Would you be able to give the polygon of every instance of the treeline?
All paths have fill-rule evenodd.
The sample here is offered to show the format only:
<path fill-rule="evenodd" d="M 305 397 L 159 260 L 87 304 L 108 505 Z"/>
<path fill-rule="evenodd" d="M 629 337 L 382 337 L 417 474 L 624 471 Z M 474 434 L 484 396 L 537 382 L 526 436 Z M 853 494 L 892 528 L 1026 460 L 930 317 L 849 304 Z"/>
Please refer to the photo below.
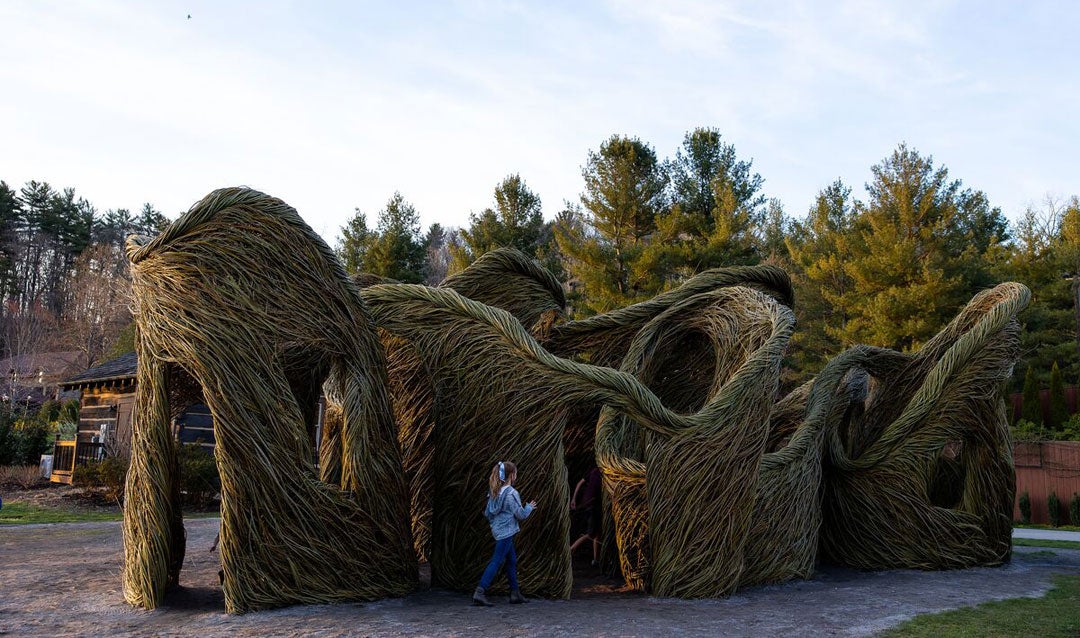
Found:
<path fill-rule="evenodd" d="M 863 200 L 841 179 L 823 186 L 808 211 L 789 216 L 778 199 L 766 197 L 765 180 L 715 129 L 701 128 L 688 132 L 672 157 L 660 158 L 652 146 L 636 137 L 612 136 L 587 154 L 582 170 L 583 190 L 578 202 L 564 202 L 550 221 L 545 221 L 540 199 L 519 175 L 512 174 L 495 186 L 491 206 L 470 214 L 467 228 L 444 228 L 436 223 L 422 233 L 416 209 L 396 192 L 369 228 L 366 215 L 358 209 L 337 240 L 337 251 L 350 272 L 368 272 L 402 281 L 434 284 L 497 246 L 513 246 L 535 257 L 567 283 L 574 316 L 583 317 L 644 300 L 707 268 L 773 262 L 793 274 L 799 330 L 790 358 L 792 382 L 816 372 L 828 358 L 857 342 L 913 351 L 940 330 L 977 291 L 1006 280 L 1022 281 L 1034 291 L 1033 303 L 1021 318 L 1025 323 L 1023 371 L 1029 365 L 1044 385 L 1055 362 L 1069 381 L 1080 379 L 1080 204 L 1075 196 L 1064 202 L 1049 197 L 1040 208 L 1028 208 L 1012 226 L 984 192 L 967 186 L 931 157 L 903 144 L 870 168 Z"/>
<path fill-rule="evenodd" d="M 53 350 L 80 350 L 86 367 L 102 358 L 131 324 L 129 305 L 130 282 L 122 242 L 129 233 L 155 234 L 168 224 L 168 219 L 148 203 L 136 214 L 125 208 L 100 212 L 71 188 L 56 190 L 46 182 L 30 181 L 17 191 L 0 180 L 0 330 L 0 358 Z"/>
<path fill-rule="evenodd" d="M 582 192 L 578 201 L 562 202 L 546 222 L 541 198 L 515 173 L 496 184 L 490 204 L 470 215 L 466 228 L 420 227 L 418 212 L 399 192 L 371 219 L 358 209 L 337 238 L 336 249 L 349 272 L 368 272 L 405 282 L 435 284 L 497 246 L 515 247 L 539 260 L 566 283 L 573 316 L 584 317 L 646 299 L 709 267 L 770 262 L 785 268 L 794 278 L 799 329 L 789 360 L 792 382 L 814 374 L 828 358 L 857 342 L 913 350 L 937 332 L 975 292 L 1004 280 L 1026 283 L 1034 292 L 1033 304 L 1022 316 L 1025 326 L 1021 372 L 1031 366 L 1036 384 L 1045 387 L 1056 362 L 1067 384 L 1080 380 L 1080 204 L 1075 196 L 1065 201 L 1050 199 L 1023 212 L 1012 225 L 983 192 L 966 186 L 933 158 L 903 144 L 868 170 L 864 200 L 841 180 L 823 186 L 808 210 L 789 213 L 778 199 L 767 197 L 766 180 L 715 129 L 701 128 L 688 132 L 670 157 L 661 157 L 651 145 L 635 137 L 614 135 L 586 154 L 582 168 Z M 127 233 L 155 234 L 169 221 L 148 203 L 137 214 L 123 208 L 100 213 L 70 187 L 60 190 L 33 180 L 17 190 L 0 181 L 0 357 L 60 349 L 80 350 L 88 366 L 110 353 L 116 343 L 130 341 L 129 281 L 122 246 Z"/>

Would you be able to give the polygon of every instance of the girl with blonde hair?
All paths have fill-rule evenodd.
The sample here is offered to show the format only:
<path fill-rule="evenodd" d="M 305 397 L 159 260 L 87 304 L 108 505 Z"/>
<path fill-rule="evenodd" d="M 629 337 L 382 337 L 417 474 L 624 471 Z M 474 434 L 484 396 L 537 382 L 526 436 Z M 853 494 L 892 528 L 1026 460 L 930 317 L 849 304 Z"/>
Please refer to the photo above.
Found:
<path fill-rule="evenodd" d="M 496 543 L 492 558 L 484 572 L 471 600 L 474 605 L 491 606 L 485 594 L 501 567 L 506 564 L 506 573 L 510 588 L 509 603 L 516 604 L 528 602 L 521 594 L 518 583 L 516 571 L 517 557 L 512 537 L 519 531 L 518 521 L 524 521 L 536 508 L 536 501 L 531 501 L 523 507 L 519 493 L 512 487 L 517 475 L 517 468 L 513 463 L 500 461 L 493 468 L 489 478 L 489 491 L 487 504 L 484 513 L 488 520 Z"/>

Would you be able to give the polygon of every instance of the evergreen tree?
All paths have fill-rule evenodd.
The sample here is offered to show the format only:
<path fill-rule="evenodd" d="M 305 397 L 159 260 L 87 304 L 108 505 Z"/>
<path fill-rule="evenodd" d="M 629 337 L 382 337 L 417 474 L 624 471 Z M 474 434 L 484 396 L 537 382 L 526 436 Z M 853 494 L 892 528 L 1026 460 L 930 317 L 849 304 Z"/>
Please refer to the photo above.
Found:
<path fill-rule="evenodd" d="M 1001 240 L 994 234 L 999 226 L 994 220 L 1001 215 L 986 207 L 984 195 L 962 190 L 959 180 L 949 180 L 947 168 L 933 166 L 933 160 L 902 144 L 891 156 L 872 168 L 873 180 L 866 187 L 871 199 L 858 213 L 861 239 L 845 268 L 854 282 L 856 302 L 844 336 L 851 341 L 909 350 L 916 348 L 937 332 L 987 279 L 973 274 L 973 270 L 990 270 L 979 265 L 987 250 L 980 251 L 979 244 L 997 246 Z"/>
<path fill-rule="evenodd" d="M 170 223 L 169 219 L 162 213 L 154 208 L 150 203 L 144 203 L 142 208 L 138 216 L 134 221 L 134 232 L 151 237 L 160 233 L 166 229 Z"/>
<path fill-rule="evenodd" d="M 851 196 L 851 189 L 839 179 L 818 193 L 815 202 L 804 219 L 793 223 L 785 241 L 790 256 L 797 303 L 795 309 L 800 324 L 794 338 L 797 349 L 795 365 L 803 375 L 818 371 L 828 359 L 852 344 L 844 339 L 849 319 L 853 313 L 854 282 L 845 268 L 846 261 L 859 237 L 855 230 L 855 210 L 858 204 Z"/>
<path fill-rule="evenodd" d="M 358 208 L 354 210 L 354 214 L 341 229 L 336 248 L 336 252 L 346 271 L 351 275 L 363 272 L 366 255 L 375 237 L 374 233 L 368 229 L 365 215 Z"/>
<path fill-rule="evenodd" d="M 406 201 L 399 192 L 396 191 L 380 214 L 375 237 L 365 254 L 363 263 L 365 271 L 407 283 L 421 283 L 424 277 L 425 247 L 421 240 L 420 232 L 419 217 L 414 207 Z"/>
<path fill-rule="evenodd" d="M 583 297 L 578 308 L 584 315 L 604 312 L 652 296 L 663 286 L 667 269 L 645 254 L 651 236 L 657 232 L 657 218 L 664 205 L 665 174 L 652 148 L 638 139 L 615 135 L 605 141 L 597 152 L 590 151 L 583 172 L 585 191 L 580 198 L 586 212 L 582 225 L 569 224 L 555 227 L 559 250 L 567 256 L 567 266 L 574 285 L 582 290 Z"/>
<path fill-rule="evenodd" d="M 16 191 L 8 186 L 6 182 L 0 180 L 0 302 L 4 301 L 15 285 L 15 262 L 19 253 L 16 232 L 22 212 L 22 203 Z M 2 302 L 0 304 L 0 319 L 3 315 Z"/>
<path fill-rule="evenodd" d="M 672 192 L 674 235 L 682 250 L 682 257 L 691 272 L 722 266 L 757 263 L 772 250 L 782 248 L 776 237 L 758 237 L 766 222 L 766 200 L 761 191 L 763 180 L 759 174 L 752 172 L 752 162 L 738 160 L 734 146 L 723 142 L 718 129 L 698 128 L 687 133 L 670 166 Z M 759 245 L 763 240 L 770 245 L 764 249 Z"/>
<path fill-rule="evenodd" d="M 448 235 L 439 223 L 432 223 L 423 240 L 425 251 L 424 284 L 431 286 L 438 285 L 447 275 L 450 263 Z"/>
<path fill-rule="evenodd" d="M 1035 424 L 1041 426 L 1043 421 L 1039 388 L 1033 370 L 1029 365 L 1025 374 L 1023 387 L 1022 402 L 1021 419 Z"/>
<path fill-rule="evenodd" d="M 1023 365 L 1035 368 L 1038 382 L 1048 383 L 1048 372 L 1056 360 L 1065 376 L 1075 379 L 1080 373 L 1080 359 L 1077 352 L 1077 299 L 1074 293 L 1076 254 L 1073 247 L 1077 243 L 1073 229 L 1079 217 L 1069 212 L 1072 207 L 1052 198 L 1047 198 L 1042 208 L 1029 208 L 1017 223 L 1011 254 L 1000 269 L 1002 278 L 1022 282 L 1034 292 L 1030 306 L 1019 316 L 1025 328 L 1021 335 L 1021 349 L 1024 354 Z M 1016 378 L 1014 388 L 1020 384 Z"/>
<path fill-rule="evenodd" d="M 1055 431 L 1061 431 L 1065 422 L 1068 418 L 1068 412 L 1062 376 L 1056 361 L 1054 362 L 1051 372 L 1049 394 L 1049 421 L 1047 424 L 1048 429 Z"/>
<path fill-rule="evenodd" d="M 515 174 L 503 179 L 494 190 L 495 207 L 486 209 L 479 214 L 471 213 L 469 228 L 460 231 L 463 245 L 452 250 L 452 270 L 459 271 L 488 251 L 500 247 L 515 248 L 530 256 L 536 255 L 544 228 L 540 197 L 529 189 L 519 175 Z"/>

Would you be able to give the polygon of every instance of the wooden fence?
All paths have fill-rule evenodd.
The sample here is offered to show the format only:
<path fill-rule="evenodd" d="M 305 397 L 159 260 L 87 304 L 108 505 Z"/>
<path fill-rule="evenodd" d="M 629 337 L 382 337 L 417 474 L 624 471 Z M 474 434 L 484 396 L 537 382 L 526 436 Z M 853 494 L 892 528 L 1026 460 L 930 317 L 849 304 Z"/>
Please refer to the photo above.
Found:
<path fill-rule="evenodd" d="M 71 484 L 75 467 L 88 464 L 92 461 L 98 461 L 102 459 L 104 452 L 104 443 L 88 440 L 61 440 L 57 439 L 54 444 L 52 472 L 49 479 L 53 482 Z"/>
<path fill-rule="evenodd" d="M 1069 521 L 1068 504 L 1074 493 L 1080 494 L 1080 442 L 1064 442 L 1043 442 L 1033 443 L 1019 442 L 1014 444 L 1014 461 L 1016 472 L 1016 488 L 1017 500 L 1014 510 L 1014 520 L 1020 520 L 1019 496 L 1027 492 L 1031 501 L 1032 523 L 1049 524 L 1048 496 L 1055 492 L 1061 504 L 1061 521 L 1080 526 L 1080 521 Z"/>

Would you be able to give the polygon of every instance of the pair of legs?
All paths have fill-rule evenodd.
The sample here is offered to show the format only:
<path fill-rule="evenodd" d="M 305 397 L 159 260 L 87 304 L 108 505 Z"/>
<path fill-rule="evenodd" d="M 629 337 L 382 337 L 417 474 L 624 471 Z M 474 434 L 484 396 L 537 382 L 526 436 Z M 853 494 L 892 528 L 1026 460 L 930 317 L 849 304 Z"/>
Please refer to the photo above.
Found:
<path fill-rule="evenodd" d="M 600 541 L 598 537 L 593 537 L 587 532 L 580 537 L 571 545 L 570 549 L 571 555 L 583 544 L 587 541 L 591 540 L 593 544 L 593 562 L 595 563 L 599 562 L 600 548 Z"/>
<path fill-rule="evenodd" d="M 588 521 L 588 526 L 586 532 L 573 543 L 570 548 L 571 555 L 586 541 L 591 540 L 593 544 L 593 565 L 598 564 L 600 556 L 600 530 L 602 525 L 600 508 L 594 505 L 587 511 Z"/>
<path fill-rule="evenodd" d="M 494 553 L 480 580 L 479 587 L 485 591 L 489 588 L 498 572 L 505 562 L 508 581 L 511 590 L 515 591 L 519 589 L 517 578 L 516 567 L 517 558 L 512 536 L 496 541 Z"/>

